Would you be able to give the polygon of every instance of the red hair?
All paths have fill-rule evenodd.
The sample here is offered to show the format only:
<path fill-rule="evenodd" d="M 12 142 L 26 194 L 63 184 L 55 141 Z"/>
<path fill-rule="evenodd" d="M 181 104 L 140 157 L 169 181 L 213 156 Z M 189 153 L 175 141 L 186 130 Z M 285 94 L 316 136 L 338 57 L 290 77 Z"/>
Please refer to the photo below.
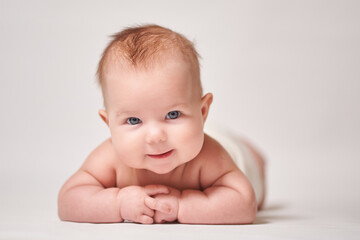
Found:
<path fill-rule="evenodd" d="M 188 62 L 194 75 L 194 80 L 199 82 L 201 95 L 202 93 L 200 79 L 199 55 L 195 49 L 194 44 L 182 35 L 171 30 L 157 25 L 144 25 L 142 26 L 127 28 L 120 32 L 112 35 L 112 40 L 105 49 L 99 62 L 97 72 L 98 81 L 104 93 L 106 66 L 109 64 L 116 62 L 136 67 L 143 67 L 147 68 L 158 62 L 164 54 L 180 54 L 186 62 Z"/>

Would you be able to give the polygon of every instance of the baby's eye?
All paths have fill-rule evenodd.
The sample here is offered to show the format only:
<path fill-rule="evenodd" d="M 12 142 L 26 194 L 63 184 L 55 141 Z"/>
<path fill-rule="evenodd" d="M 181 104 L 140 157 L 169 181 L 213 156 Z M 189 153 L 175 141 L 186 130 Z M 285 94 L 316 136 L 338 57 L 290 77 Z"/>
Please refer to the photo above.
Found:
<path fill-rule="evenodd" d="M 174 119 L 178 118 L 181 114 L 179 111 L 173 111 L 169 112 L 166 116 L 166 119 Z"/>
<path fill-rule="evenodd" d="M 139 118 L 133 117 L 129 117 L 131 118 L 128 118 L 126 122 L 131 125 L 136 125 L 142 122 L 141 121 Z"/>

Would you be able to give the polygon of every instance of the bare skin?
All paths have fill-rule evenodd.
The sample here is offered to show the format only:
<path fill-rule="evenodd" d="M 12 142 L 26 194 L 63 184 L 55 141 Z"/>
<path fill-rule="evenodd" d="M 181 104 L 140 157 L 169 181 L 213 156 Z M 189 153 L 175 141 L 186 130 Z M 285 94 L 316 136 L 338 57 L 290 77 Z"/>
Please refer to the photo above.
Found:
<path fill-rule="evenodd" d="M 264 191 L 261 199 L 259 203 L 258 204 L 258 209 L 262 209 L 265 201 L 266 193 L 266 164 L 265 159 L 261 153 L 248 141 L 243 139 L 237 138 L 237 142 L 238 141 L 247 146 L 250 151 L 252 155 L 253 160 L 255 161 L 257 166 L 258 166 L 261 178 L 261 180 L 263 187 L 263 191 Z"/>
<path fill-rule="evenodd" d="M 253 222 L 257 208 L 253 191 L 248 181 L 223 148 L 213 139 L 206 135 L 203 149 L 195 159 L 178 167 L 168 174 L 159 175 L 146 170 L 137 170 L 124 166 L 115 153 L 110 139 L 107 140 L 91 153 L 82 166 L 64 185 L 59 194 L 59 215 L 62 220 L 82 222 L 121 222 L 127 220 L 145 224 L 169 222 L 177 220 L 182 223 L 223 224 L 243 224 Z"/>
<path fill-rule="evenodd" d="M 111 138 L 105 141 L 92 152 L 81 167 L 64 185 L 60 191 L 58 202 L 59 217 L 63 220 L 81 222 L 121 222 L 125 220 L 147 224 L 177 221 L 181 223 L 198 224 L 246 224 L 254 221 L 258 207 L 253 189 L 246 177 L 238 168 L 224 148 L 216 141 L 202 132 L 212 101 L 212 94 L 201 95 L 197 93 L 188 64 L 177 58 L 170 57 L 162 64 L 149 70 L 142 69 L 126 70 L 117 66 L 108 67 L 106 99 L 107 105 L 106 110 L 100 110 L 99 114 L 110 129 Z"/>

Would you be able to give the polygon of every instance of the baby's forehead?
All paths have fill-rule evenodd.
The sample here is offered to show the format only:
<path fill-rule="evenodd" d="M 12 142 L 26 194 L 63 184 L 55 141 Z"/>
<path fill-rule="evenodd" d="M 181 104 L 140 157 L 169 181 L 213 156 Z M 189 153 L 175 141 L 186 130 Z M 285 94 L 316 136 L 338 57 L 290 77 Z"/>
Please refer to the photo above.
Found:
<path fill-rule="evenodd" d="M 142 57 L 136 57 L 136 58 L 127 51 L 124 51 L 124 46 L 119 46 L 115 43 L 109 50 L 106 55 L 106 65 L 117 65 L 122 67 L 131 69 L 135 68 L 140 69 L 150 69 L 160 65 L 164 64 L 169 61 L 190 62 L 182 52 L 178 49 L 174 48 L 166 49 L 155 51 L 151 53 L 147 53 Z"/>
<path fill-rule="evenodd" d="M 150 59 L 149 58 L 145 59 L 148 61 L 133 62 L 129 61 L 129 59 L 123 56 L 119 53 L 119 49 L 114 48 L 109 51 L 107 58 L 105 62 L 104 71 L 104 77 L 105 83 L 103 87 L 107 85 L 106 90 L 107 92 L 113 88 L 109 86 L 109 82 L 114 82 L 115 79 L 120 80 L 116 75 L 119 74 L 123 76 L 130 76 L 127 74 L 134 74 L 141 73 L 144 75 L 149 74 L 155 70 L 161 72 L 163 68 L 167 65 L 172 64 L 177 66 L 177 68 L 182 69 L 189 73 L 189 80 L 191 84 L 189 87 L 196 89 L 195 92 L 202 94 L 202 89 L 199 76 L 193 66 L 191 62 L 183 56 L 180 52 L 170 51 L 164 51 Z M 124 79 L 125 82 L 130 80 Z M 108 79 L 111 78 L 112 80 Z"/>
<path fill-rule="evenodd" d="M 171 53 L 165 52 L 161 55 L 155 56 L 151 59 L 147 59 L 147 61 L 135 62 L 135 63 L 130 61 L 123 56 L 119 57 L 118 51 L 111 51 L 105 62 L 104 67 L 104 71 L 105 75 L 114 77 L 114 75 L 118 74 L 125 75 L 129 73 L 143 73 L 141 74 L 151 73 L 154 71 L 160 72 L 164 69 L 171 65 L 176 67 L 174 69 L 180 69 L 183 71 L 188 72 L 192 80 L 196 78 L 195 74 L 192 68 L 191 63 L 184 58 L 181 54 L 177 53 Z"/>

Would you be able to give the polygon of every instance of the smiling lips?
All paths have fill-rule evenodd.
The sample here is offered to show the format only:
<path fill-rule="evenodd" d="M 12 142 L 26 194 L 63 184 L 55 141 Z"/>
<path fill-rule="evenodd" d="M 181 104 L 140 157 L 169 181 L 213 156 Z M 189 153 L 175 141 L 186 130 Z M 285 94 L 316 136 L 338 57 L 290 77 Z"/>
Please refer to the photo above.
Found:
<path fill-rule="evenodd" d="M 147 154 L 149 157 L 158 159 L 165 158 L 171 155 L 173 151 L 174 150 L 170 150 L 170 151 L 160 154 Z"/>

